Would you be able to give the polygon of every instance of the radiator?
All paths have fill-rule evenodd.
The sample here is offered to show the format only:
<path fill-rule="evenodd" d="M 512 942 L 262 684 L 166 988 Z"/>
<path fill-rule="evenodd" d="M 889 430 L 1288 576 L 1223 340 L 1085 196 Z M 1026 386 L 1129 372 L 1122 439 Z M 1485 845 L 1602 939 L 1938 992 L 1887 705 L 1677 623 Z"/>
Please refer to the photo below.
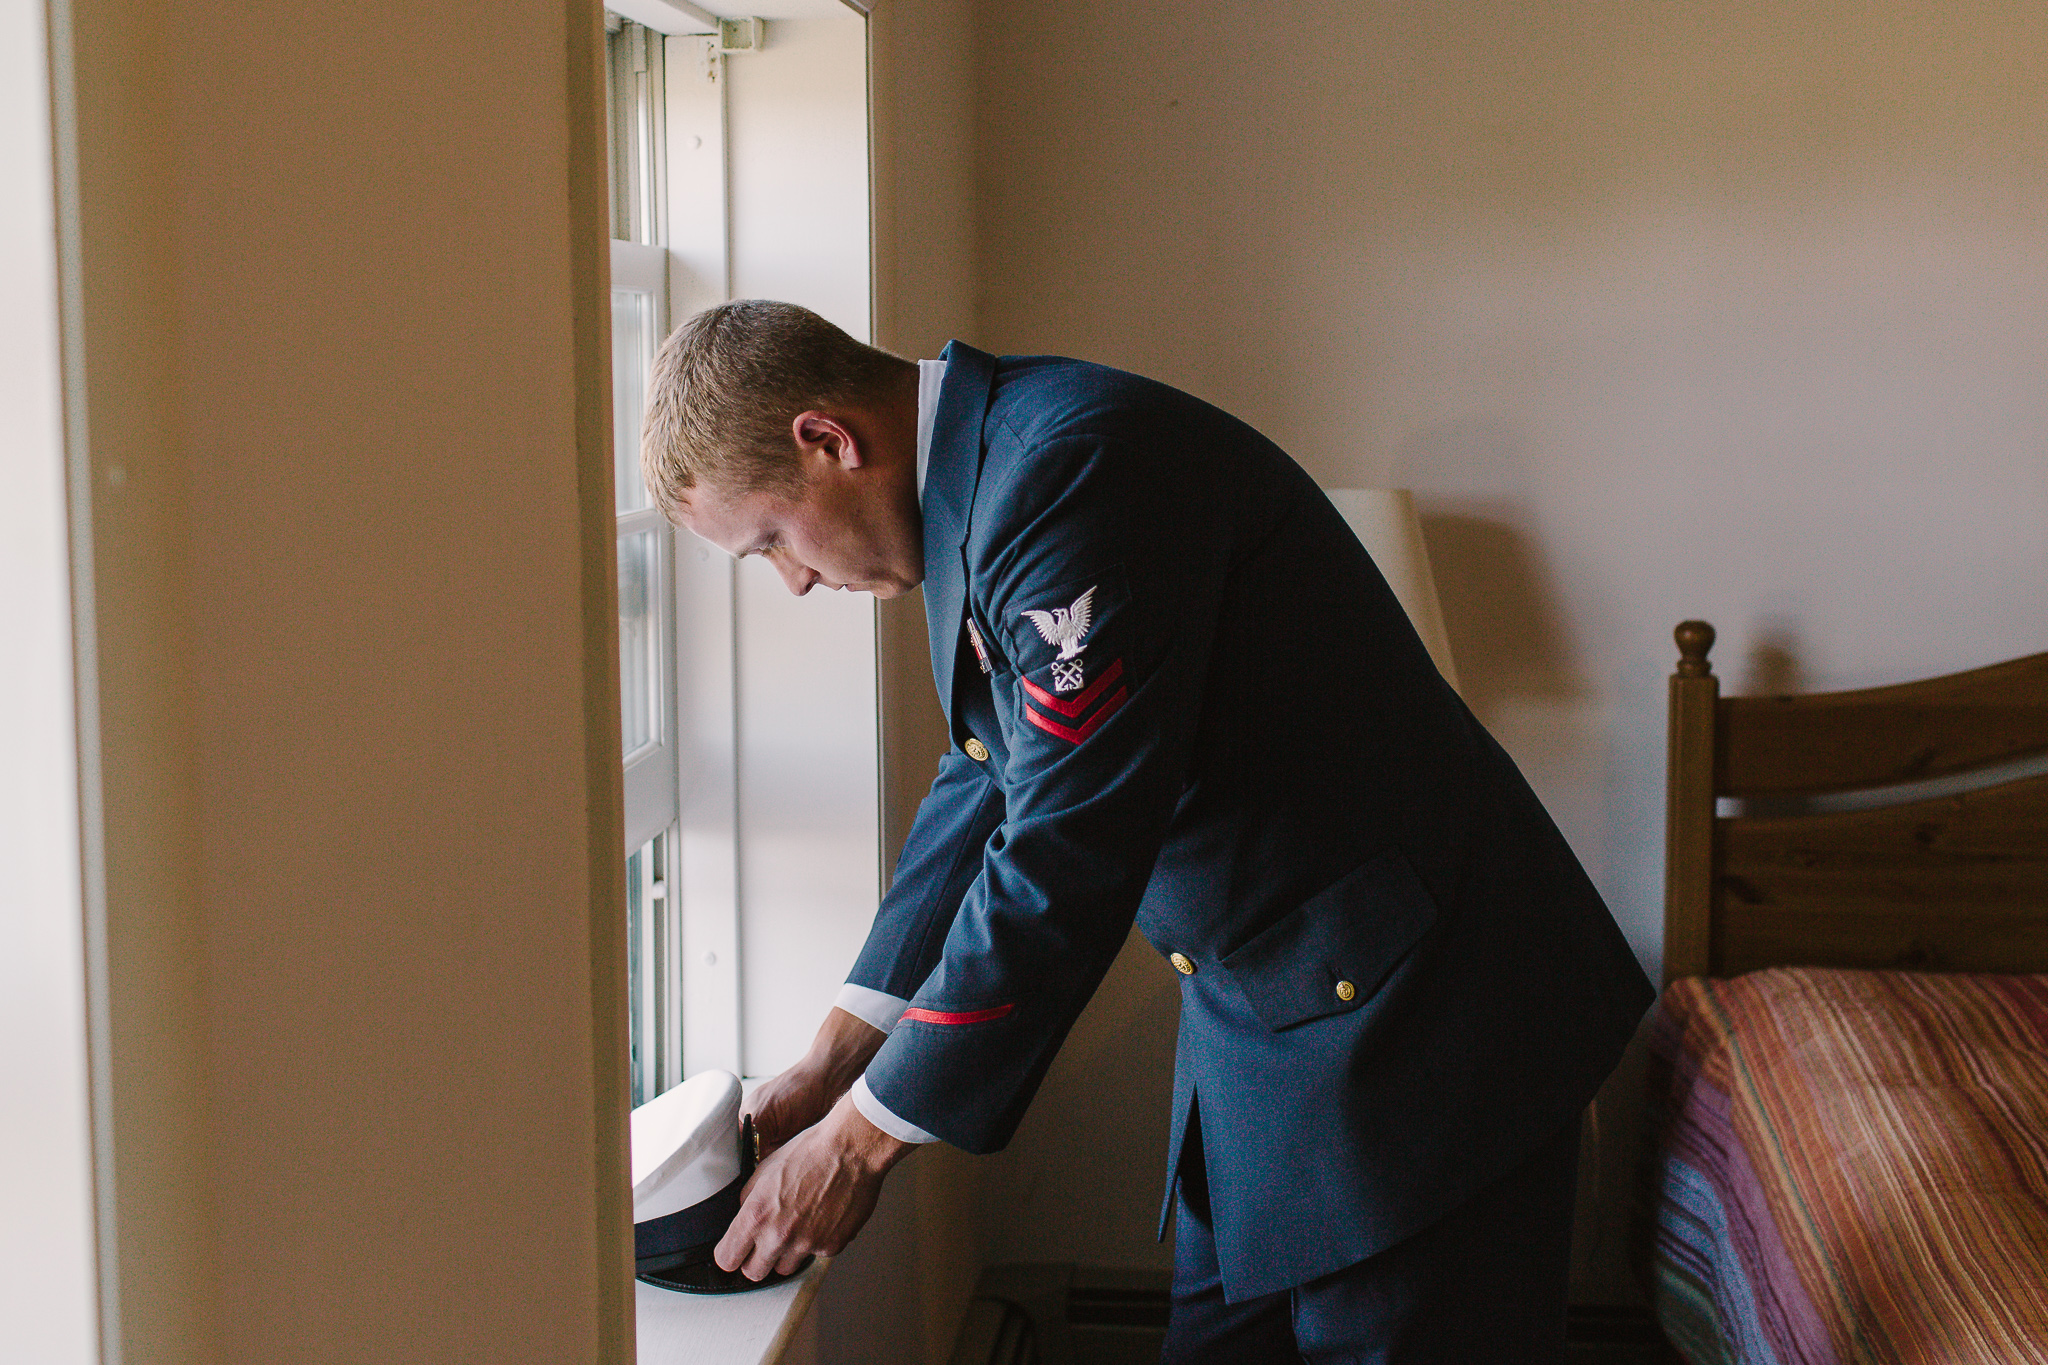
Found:
<path fill-rule="evenodd" d="M 950 1365 L 1157 1365 L 1167 1319 L 1169 1277 L 1163 1272 L 1082 1267 L 1069 1264 L 1010 1264 L 991 1267 L 984 1273 L 963 1323 Z"/>

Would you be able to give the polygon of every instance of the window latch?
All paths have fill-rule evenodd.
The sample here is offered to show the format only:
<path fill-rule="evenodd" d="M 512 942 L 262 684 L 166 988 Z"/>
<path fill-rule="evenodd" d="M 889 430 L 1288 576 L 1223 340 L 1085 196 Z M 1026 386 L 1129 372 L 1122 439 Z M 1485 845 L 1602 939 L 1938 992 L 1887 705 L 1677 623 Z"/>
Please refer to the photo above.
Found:
<path fill-rule="evenodd" d="M 719 51 L 724 54 L 760 51 L 765 45 L 767 22 L 759 17 L 719 19 Z"/>

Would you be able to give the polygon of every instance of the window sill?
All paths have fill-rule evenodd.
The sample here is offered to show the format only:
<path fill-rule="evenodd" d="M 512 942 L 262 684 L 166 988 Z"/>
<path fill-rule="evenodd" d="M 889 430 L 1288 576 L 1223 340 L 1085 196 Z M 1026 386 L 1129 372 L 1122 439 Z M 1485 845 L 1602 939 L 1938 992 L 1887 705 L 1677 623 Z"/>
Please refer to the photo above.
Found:
<path fill-rule="evenodd" d="M 636 1283 L 637 1365 L 776 1365 L 814 1299 L 830 1262 L 821 1259 L 800 1277 L 769 1289 L 724 1296 L 691 1295 Z"/>

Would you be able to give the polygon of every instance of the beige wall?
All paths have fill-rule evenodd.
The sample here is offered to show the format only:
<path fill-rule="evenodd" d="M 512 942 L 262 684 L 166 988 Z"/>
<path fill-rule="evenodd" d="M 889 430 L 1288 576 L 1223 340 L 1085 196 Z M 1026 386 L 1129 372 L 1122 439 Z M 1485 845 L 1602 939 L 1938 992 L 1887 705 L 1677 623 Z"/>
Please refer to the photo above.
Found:
<path fill-rule="evenodd" d="M 1531 775 L 1650 967 L 1658 958 L 1663 694 L 1675 621 L 1697 614 L 1720 626 L 1719 669 L 1734 686 L 1845 687 L 1958 668 L 2048 647 L 2048 232 L 2038 65 L 2048 52 L 2048 20 L 2038 6 L 1466 4 L 1167 4 L 1154 0 L 978 6 L 974 319 L 953 324 L 989 349 L 1073 353 L 1151 373 L 1235 410 L 1275 437 L 1326 484 L 1417 488 L 1466 694 Z M 1141 951 L 1113 972 L 1009 1153 L 992 1163 L 991 1257 L 1146 1262 L 1164 1143 L 1163 1095 L 1174 997 L 1157 962 Z"/>
<path fill-rule="evenodd" d="M 1002 351 L 1055 350 L 1129 366 L 1185 386 L 1256 421 L 1329 485 L 1404 484 L 1418 489 L 1466 694 L 1546 797 L 1653 971 L 1659 950 L 1662 698 L 1676 620 L 1706 614 L 1722 626 L 1721 670 L 1737 686 L 1849 687 L 2048 647 L 2039 583 L 2048 569 L 2048 400 L 2040 396 L 2048 238 L 2030 213 L 2044 186 L 2026 69 L 2048 42 L 2039 16 L 2017 5 L 1926 17 L 1905 7 L 1632 11 L 1609 6 L 1223 6 L 882 0 L 875 13 L 877 338 L 903 354 L 931 355 L 953 335 Z M 903 1167 L 873 1225 L 835 1271 L 816 1324 L 827 1360 L 910 1355 L 922 1319 L 927 1359 L 940 1360 L 960 1288 L 984 1261 L 1047 1260 L 1166 1266 L 1150 1232 L 1159 1196 L 1176 991 L 1135 939 L 1071 1040 L 1009 1152 L 977 1163 L 933 1151 Z M 912 602 L 883 608 L 886 815 L 892 858 L 943 739 L 931 695 L 921 613 Z M 1630 1115 L 1626 1102 L 1604 1105 L 1605 1169 L 1590 1188 L 1577 1287 L 1589 1297 L 1625 1296 L 1615 1224 Z"/>
<path fill-rule="evenodd" d="M 84 405 L 91 441 L 104 767 L 112 1170 L 121 1216 L 101 1250 L 118 1258 L 125 1360 L 616 1360 L 625 1346 L 621 876 L 596 8 L 554 0 L 338 7 L 80 0 L 77 16 Z"/>
<path fill-rule="evenodd" d="M 90 506 L 91 620 L 94 636 L 79 640 L 82 701 L 98 715 L 99 769 L 86 765 L 84 781 L 99 788 L 101 821 L 85 821 L 85 844 L 100 855 L 99 885 L 88 884 L 88 907 L 102 917 L 106 998 L 96 1031 L 101 1212 L 118 1203 L 114 1226 L 99 1228 L 104 1317 L 121 1352 L 152 1362 L 216 1361 L 221 1277 L 212 1222 L 215 1172 L 207 1061 L 206 924 L 196 890 L 201 854 L 197 837 L 195 662 L 191 652 L 189 471 L 180 431 L 179 238 L 169 222 L 180 190 L 169 47 L 176 21 L 168 4 L 85 0 L 72 7 L 78 248 L 66 265 L 78 293 L 67 339 L 82 366 L 69 373 L 69 422 L 89 461 L 71 496 Z"/>

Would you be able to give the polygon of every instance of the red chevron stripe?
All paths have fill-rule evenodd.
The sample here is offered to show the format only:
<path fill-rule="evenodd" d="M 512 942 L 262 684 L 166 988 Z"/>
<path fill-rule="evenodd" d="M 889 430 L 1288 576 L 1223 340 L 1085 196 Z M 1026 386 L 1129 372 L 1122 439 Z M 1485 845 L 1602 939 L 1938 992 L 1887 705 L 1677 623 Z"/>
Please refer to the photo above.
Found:
<path fill-rule="evenodd" d="M 1071 698 L 1060 698 L 1038 686 L 1025 677 L 1019 679 L 1025 689 L 1038 703 L 1071 719 L 1080 716 L 1096 698 L 1123 674 L 1123 665 L 1120 657 L 1088 688 Z"/>
<path fill-rule="evenodd" d="M 957 1025 L 977 1023 L 1004 1017 L 1015 1009 L 1014 1003 L 1007 1003 L 996 1007 L 968 1012 L 941 1012 L 918 1008 L 907 1009 L 900 1018 L 905 1021 L 913 1021 L 944 1025 Z"/>
<path fill-rule="evenodd" d="M 1096 714 L 1079 727 L 1070 727 L 1046 717 L 1027 704 L 1024 708 L 1026 721 L 1053 735 L 1076 745 L 1084 741 L 1128 700 L 1128 690 L 1120 686 Z"/>

